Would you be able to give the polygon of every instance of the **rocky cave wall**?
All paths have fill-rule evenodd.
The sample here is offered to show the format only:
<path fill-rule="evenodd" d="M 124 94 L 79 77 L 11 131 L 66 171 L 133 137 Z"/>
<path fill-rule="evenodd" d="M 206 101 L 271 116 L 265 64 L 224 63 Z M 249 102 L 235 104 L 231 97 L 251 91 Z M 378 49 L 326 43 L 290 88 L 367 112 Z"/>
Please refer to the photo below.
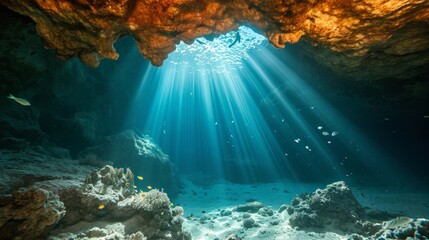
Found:
<path fill-rule="evenodd" d="M 191 43 L 199 36 L 215 36 L 236 29 L 241 25 L 247 25 L 266 36 L 273 45 L 280 48 L 289 43 L 296 43 L 301 39 L 306 42 L 309 50 L 319 61 L 337 71 L 361 79 L 375 79 L 392 76 L 405 78 L 421 74 L 429 62 L 429 2 L 424 0 L 349 1 L 339 0 L 294 0 L 288 1 L 272 0 L 268 1 L 262 0 L 175 0 L 150 1 L 122 0 L 108 1 L 82 0 L 76 1 L 64 0 L 35 1 L 31 0 L 6 0 L 1 3 L 18 13 L 31 17 L 36 23 L 37 31 L 44 41 L 46 47 L 55 49 L 58 56 L 65 59 L 77 56 L 89 66 L 98 66 L 101 58 L 117 59 L 119 55 L 112 45 L 116 40 L 126 35 L 130 35 L 135 39 L 141 53 L 155 65 L 161 65 L 164 60 L 180 41 Z"/>

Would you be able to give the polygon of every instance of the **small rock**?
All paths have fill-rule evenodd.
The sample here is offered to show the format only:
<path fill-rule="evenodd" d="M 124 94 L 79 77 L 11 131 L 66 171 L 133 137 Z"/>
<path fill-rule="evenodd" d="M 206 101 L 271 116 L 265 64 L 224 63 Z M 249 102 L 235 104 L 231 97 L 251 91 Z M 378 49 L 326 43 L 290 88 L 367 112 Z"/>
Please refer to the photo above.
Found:
<path fill-rule="evenodd" d="M 243 227 L 247 229 L 250 228 L 252 228 L 254 226 L 255 222 L 252 218 L 247 218 L 243 220 Z"/>
<path fill-rule="evenodd" d="M 260 208 L 264 207 L 262 203 L 258 202 L 251 202 L 249 203 L 245 203 L 247 204 L 240 205 L 234 208 L 234 211 L 239 212 L 245 212 L 256 213 Z"/>
<path fill-rule="evenodd" d="M 227 240 L 241 240 L 241 238 L 236 234 L 230 234 L 224 239 Z"/>
<path fill-rule="evenodd" d="M 274 226 L 277 225 L 279 225 L 279 220 L 276 219 L 276 220 L 271 221 L 270 224 Z"/>
<path fill-rule="evenodd" d="M 264 208 L 259 209 L 258 214 L 264 217 L 273 216 L 273 214 L 274 214 L 272 209 L 266 207 L 262 207 Z"/>
<path fill-rule="evenodd" d="M 229 216 L 233 213 L 231 212 L 233 211 L 225 209 L 220 211 L 220 216 Z"/>
<path fill-rule="evenodd" d="M 281 206 L 278 211 L 280 213 L 281 213 L 288 208 L 288 205 L 284 204 L 282 205 Z"/>

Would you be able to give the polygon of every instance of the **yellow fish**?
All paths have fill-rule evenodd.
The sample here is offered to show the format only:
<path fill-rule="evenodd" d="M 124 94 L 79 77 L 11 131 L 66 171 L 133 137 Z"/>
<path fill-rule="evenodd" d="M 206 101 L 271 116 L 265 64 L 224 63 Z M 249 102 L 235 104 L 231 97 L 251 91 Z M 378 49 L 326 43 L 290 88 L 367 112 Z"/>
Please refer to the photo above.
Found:
<path fill-rule="evenodd" d="M 164 212 L 161 212 L 161 215 L 164 215 Z"/>
<path fill-rule="evenodd" d="M 98 208 L 99 210 L 100 208 L 100 210 L 105 208 L 105 205 L 104 204 L 100 204 Z"/>
<path fill-rule="evenodd" d="M 146 196 L 144 195 L 146 194 L 142 193 L 140 195 L 142 198 Z"/>
<path fill-rule="evenodd" d="M 147 186 L 147 187 L 150 191 L 152 188 L 152 186 Z"/>
<path fill-rule="evenodd" d="M 174 206 L 174 205 L 171 201 L 170 206 Z"/>
<path fill-rule="evenodd" d="M 138 187 L 135 185 L 132 187 L 135 189 Z"/>
<path fill-rule="evenodd" d="M 145 179 L 141 176 L 138 176 L 136 177 L 140 180 L 141 180 Z"/>
<path fill-rule="evenodd" d="M 32 105 L 26 100 L 21 98 L 14 97 L 12 94 L 8 94 L 10 95 L 6 98 L 11 99 L 20 104 L 24 106 L 28 106 Z"/>

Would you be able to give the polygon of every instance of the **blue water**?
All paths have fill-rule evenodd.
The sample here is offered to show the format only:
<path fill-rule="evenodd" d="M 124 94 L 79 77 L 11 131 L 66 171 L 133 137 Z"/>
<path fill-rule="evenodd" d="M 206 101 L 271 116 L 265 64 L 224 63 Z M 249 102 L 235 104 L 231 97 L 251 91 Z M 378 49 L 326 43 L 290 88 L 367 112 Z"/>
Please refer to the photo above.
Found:
<path fill-rule="evenodd" d="M 192 58 L 173 58 L 174 65 L 167 60 L 162 67 L 153 67 L 136 54 L 124 58 L 117 77 L 134 78 L 136 92 L 130 92 L 131 107 L 127 108 L 124 128 L 138 129 L 142 134 L 149 135 L 169 156 L 183 174 L 202 174 L 214 179 L 226 179 L 233 182 L 242 183 L 268 182 L 281 179 L 305 182 L 327 182 L 341 180 L 362 185 L 403 184 L 405 179 L 420 183 L 427 180 L 420 167 L 415 167 L 416 163 L 427 166 L 425 145 L 429 142 L 422 132 L 427 131 L 427 124 L 416 126 L 422 129 L 413 130 L 413 123 L 407 123 L 408 119 L 386 119 L 389 114 L 382 114 L 378 109 L 372 109 L 367 98 L 343 94 L 351 90 L 345 81 L 303 55 L 299 48 L 290 46 L 285 50 L 276 49 L 267 44 L 262 44 L 255 49 L 248 50 L 246 59 L 242 59 L 242 66 L 231 68 L 216 63 L 202 66 L 192 66 Z M 422 118 L 411 116 L 413 121 L 426 121 Z M 187 64 L 179 64 L 185 59 Z M 356 83 L 348 80 L 351 86 Z"/>

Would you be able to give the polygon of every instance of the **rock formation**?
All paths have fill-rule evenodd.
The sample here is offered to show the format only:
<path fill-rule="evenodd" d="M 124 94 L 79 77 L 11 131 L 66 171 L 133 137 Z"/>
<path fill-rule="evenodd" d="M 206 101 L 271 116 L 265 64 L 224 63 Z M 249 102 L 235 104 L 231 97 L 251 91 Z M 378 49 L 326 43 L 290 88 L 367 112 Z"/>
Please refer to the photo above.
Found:
<path fill-rule="evenodd" d="M 290 205 L 287 209 L 288 214 L 291 215 L 289 222 L 292 227 L 307 228 L 314 228 L 329 229 L 333 231 L 339 231 L 347 233 L 359 233 L 365 235 L 370 235 L 379 230 L 379 226 L 369 221 L 362 206 L 357 201 L 348 187 L 344 182 L 337 182 L 327 185 L 326 189 L 317 189 L 313 194 L 301 194 L 292 200 L 291 207 Z"/>
<path fill-rule="evenodd" d="M 62 219 L 65 214 L 65 209 L 63 204 L 59 199 L 58 195 L 46 190 L 36 188 L 20 189 L 12 194 L 12 196 L 4 196 L 0 197 L 0 228 L 1 234 L 0 239 L 38 239 L 44 236 Z"/>
<path fill-rule="evenodd" d="M 2 233 L 0 239 L 84 239 L 98 237 L 141 240 L 146 239 L 157 239 L 186 240 L 191 239 L 190 234 L 182 230 L 182 220 L 183 209 L 179 207 L 172 207 L 168 195 L 158 190 L 151 190 L 147 192 L 135 192 L 133 185 L 133 175 L 130 170 L 116 169 L 110 166 L 106 166 L 100 170 L 93 172 L 87 176 L 85 181 L 77 179 L 57 179 L 37 182 L 29 187 L 24 187 L 10 194 L 0 195 L 0 229 Z"/>
<path fill-rule="evenodd" d="M 136 174 L 144 177 L 144 180 L 135 183 L 138 187 L 145 188 L 149 185 L 159 189 L 164 189 L 170 196 L 174 196 L 180 192 L 181 184 L 176 167 L 162 151 L 157 145 L 152 142 L 148 136 L 139 137 L 134 131 L 130 130 L 119 134 L 107 137 L 98 145 L 87 149 L 79 153 L 78 157 L 81 161 L 86 162 L 95 160 L 114 163 L 114 165 L 133 169 Z"/>
<path fill-rule="evenodd" d="M 311 51 L 320 60 L 337 70 L 362 77 L 392 76 L 386 69 L 396 69 L 395 75 L 422 73 L 422 67 L 428 64 L 429 34 L 428 30 L 429 18 L 429 2 L 422 0 L 353 1 L 331 0 L 284 1 L 242 0 L 227 1 L 219 0 L 147 1 L 89 1 L 85 0 L 77 1 L 68 0 L 56 1 L 6 0 L 1 3 L 19 13 L 30 17 L 36 22 L 39 35 L 44 39 L 46 47 L 55 49 L 58 56 L 67 59 L 76 55 L 89 66 L 98 66 L 100 58 L 117 59 L 119 56 L 112 45 L 116 40 L 126 35 L 131 35 L 136 41 L 141 53 L 155 65 L 161 65 L 164 60 L 180 41 L 191 44 L 197 37 L 206 36 L 212 37 L 231 31 L 244 24 L 265 35 L 274 46 L 281 47 L 288 43 L 296 43 L 302 38 L 320 50 Z M 356 73 L 369 64 L 381 64 L 389 67 L 379 70 L 375 75 Z M 385 61 L 378 61 L 381 55 Z M 404 61 L 408 61 L 404 66 L 400 64 Z M 393 62 L 388 64 L 386 58 Z"/>

